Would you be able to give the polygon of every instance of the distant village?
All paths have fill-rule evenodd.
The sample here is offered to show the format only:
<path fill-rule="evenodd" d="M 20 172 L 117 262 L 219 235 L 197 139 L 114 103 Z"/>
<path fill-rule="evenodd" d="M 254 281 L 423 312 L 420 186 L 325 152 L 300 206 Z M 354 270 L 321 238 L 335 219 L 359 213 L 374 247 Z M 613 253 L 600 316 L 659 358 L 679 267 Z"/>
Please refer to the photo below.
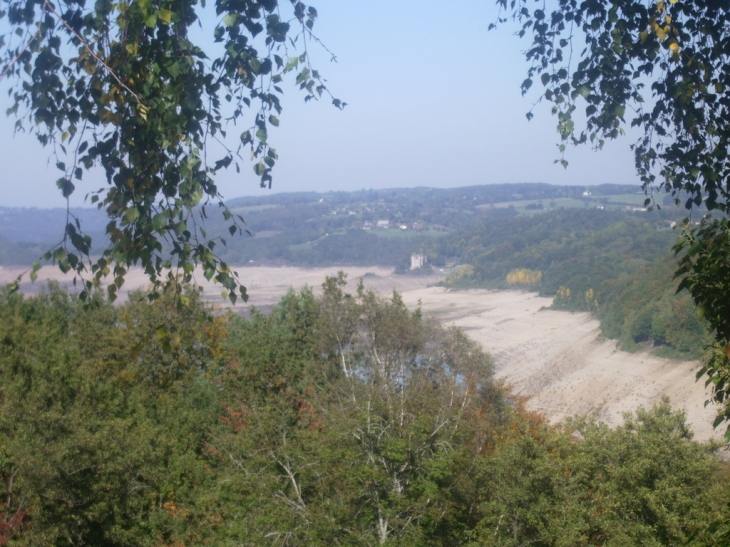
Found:
<path fill-rule="evenodd" d="M 363 230 L 384 229 L 393 229 L 423 231 L 426 227 L 425 222 L 419 220 L 411 223 L 392 223 L 388 220 L 379 220 L 375 221 L 366 221 L 353 223 L 353 227 L 359 228 L 360 226 Z"/>
<path fill-rule="evenodd" d="M 411 221 L 404 219 L 389 219 L 373 220 L 372 216 L 383 214 L 389 215 L 394 212 L 389 206 L 381 201 L 377 204 L 363 207 L 361 210 L 352 210 L 345 207 L 332 210 L 330 214 L 333 216 L 343 216 L 343 215 L 360 217 L 365 216 L 370 216 L 371 220 L 355 220 L 350 224 L 350 229 L 375 230 L 391 230 L 414 231 L 422 231 L 427 229 L 427 223 L 421 219 Z M 394 216 L 398 217 L 402 215 L 398 212 Z M 318 201 L 323 204 L 323 198 Z"/>

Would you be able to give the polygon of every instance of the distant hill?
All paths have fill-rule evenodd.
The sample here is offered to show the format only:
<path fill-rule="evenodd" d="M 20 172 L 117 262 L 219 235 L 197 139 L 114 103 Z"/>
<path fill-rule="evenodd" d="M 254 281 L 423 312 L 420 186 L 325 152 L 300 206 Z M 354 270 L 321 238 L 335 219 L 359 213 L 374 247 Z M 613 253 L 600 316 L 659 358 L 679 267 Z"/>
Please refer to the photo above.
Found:
<path fill-rule="evenodd" d="M 22 208 L 0 207 L 0 236 L 14 243 L 25 242 L 57 242 L 62 238 L 67 218 L 67 212 L 65 208 L 42 209 L 36 208 Z M 92 236 L 96 235 L 100 237 L 104 234 L 105 227 L 109 220 L 106 213 L 95 208 L 71 208 L 70 213 L 80 218 L 85 232 Z"/>
<path fill-rule="evenodd" d="M 410 253 L 429 246 L 428 242 L 482 222 L 518 216 L 529 216 L 561 209 L 586 209 L 600 207 L 611 209 L 641 208 L 645 197 L 638 187 L 626 185 L 574 186 L 558 186 L 539 183 L 474 186 L 448 189 L 418 188 L 316 193 L 312 192 L 287 193 L 231 199 L 226 204 L 232 212 L 242 215 L 250 235 L 231 237 L 226 223 L 214 205 L 206 207 L 205 229 L 209 237 L 221 238 L 226 244 L 217 246 L 216 251 L 230 264 L 282 264 L 310 266 L 346 265 L 378 265 L 408 268 Z M 67 216 L 66 209 L 0 208 L 0 235 L 12 243 L 31 242 L 44 250 L 61 239 Z M 91 208 L 69 211 L 80 219 L 83 229 L 96 243 L 91 249 L 101 249 L 108 218 L 104 211 Z M 24 260 L 26 256 L 14 251 L 0 257 L 0 264 Z M 194 212 L 199 216 L 203 209 Z"/>
<path fill-rule="evenodd" d="M 49 249 L 38 243 L 22 243 L 24 242 L 15 243 L 0 235 L 0 265 L 29 265 L 45 252 Z"/>

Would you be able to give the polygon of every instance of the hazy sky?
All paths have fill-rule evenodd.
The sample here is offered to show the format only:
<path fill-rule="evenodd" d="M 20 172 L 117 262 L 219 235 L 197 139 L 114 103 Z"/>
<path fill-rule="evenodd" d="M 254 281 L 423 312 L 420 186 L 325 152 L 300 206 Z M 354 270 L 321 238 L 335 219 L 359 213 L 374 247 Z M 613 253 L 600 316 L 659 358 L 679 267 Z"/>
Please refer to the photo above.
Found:
<path fill-rule="evenodd" d="M 514 26 L 506 25 L 496 30 L 486 31 L 498 14 L 493 0 L 395 2 L 383 0 L 311 0 L 321 14 L 314 31 L 338 57 L 338 63 L 331 63 L 326 53 L 315 54 L 317 65 L 335 95 L 349 104 L 340 112 L 327 101 L 304 103 L 302 95 L 288 89 L 283 99 L 281 126 L 270 134 L 269 142 L 279 151 L 280 160 L 274 172 L 273 190 L 262 190 L 248 163 L 240 175 L 232 171 L 219 177 L 217 185 L 226 198 L 286 191 L 318 191 L 421 186 L 448 187 L 508 182 L 545 182 L 559 184 L 637 183 L 628 137 L 610 144 L 598 154 L 585 147 L 569 150 L 567 170 L 555 164 L 558 137 L 548 103 L 539 104 L 530 123 L 524 117 L 538 93 L 522 97 L 519 86 L 528 68 L 521 54 L 528 43 L 513 36 Z M 0 143 L 3 165 L 0 171 L 0 206 L 64 207 L 66 203 L 54 185 L 59 173 L 49 159 L 49 150 L 42 148 L 31 134 L 12 135 L 13 121 L 0 114 Z M 77 186 L 71 205 L 83 205 L 86 192 L 103 187 L 104 179 L 98 175 Z M 229 132 L 233 140 L 241 130 Z"/>

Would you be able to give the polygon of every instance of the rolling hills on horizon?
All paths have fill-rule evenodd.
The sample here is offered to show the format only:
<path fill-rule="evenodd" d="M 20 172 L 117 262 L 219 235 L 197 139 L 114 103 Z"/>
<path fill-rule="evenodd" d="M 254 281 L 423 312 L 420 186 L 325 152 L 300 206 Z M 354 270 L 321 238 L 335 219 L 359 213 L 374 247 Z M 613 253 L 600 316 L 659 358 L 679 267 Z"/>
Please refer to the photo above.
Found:
<path fill-rule="evenodd" d="M 299 192 L 235 198 L 225 202 L 230 211 L 243 216 L 248 235 L 230 238 L 227 225 L 215 205 L 206 207 L 205 229 L 209 237 L 225 239 L 225 245 L 216 249 L 227 262 L 238 265 L 257 263 L 301 265 L 368 264 L 403 266 L 410 254 L 431 239 L 468 227 L 481 220 L 542 213 L 567 208 L 641 209 L 645 198 L 638 188 L 630 185 L 558 186 L 539 183 L 473 186 L 449 189 L 409 188 L 347 192 Z M 39 256 L 32 254 L 39 248 L 40 254 L 61 240 L 67 219 L 78 218 L 84 231 L 96 242 L 105 240 L 105 229 L 110 220 L 106 213 L 95 208 L 73 208 L 68 211 L 63 208 L 48 209 L 0 207 L 0 264 L 27 265 Z M 200 215 L 202 209 L 192 214 Z"/>

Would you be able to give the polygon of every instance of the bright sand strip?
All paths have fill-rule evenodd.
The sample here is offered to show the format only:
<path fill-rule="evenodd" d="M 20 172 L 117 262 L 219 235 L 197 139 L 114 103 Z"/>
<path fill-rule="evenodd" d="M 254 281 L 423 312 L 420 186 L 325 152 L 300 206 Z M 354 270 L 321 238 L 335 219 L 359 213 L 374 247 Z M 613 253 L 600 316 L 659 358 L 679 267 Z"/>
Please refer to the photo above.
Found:
<path fill-rule="evenodd" d="M 694 381 L 700 363 L 675 361 L 654 356 L 647 351 L 629 353 L 617 350 L 615 341 L 601 339 L 599 322 L 586 313 L 573 313 L 540 309 L 551 305 L 551 299 L 540 297 L 533 293 L 514 291 L 487 291 L 483 290 L 451 291 L 441 288 L 427 288 L 408 292 L 404 296 L 406 303 L 413 305 L 420 299 L 425 312 L 434 314 L 445 322 L 462 328 L 494 356 L 497 376 L 512 385 L 515 393 L 529 397 L 528 407 L 545 414 L 554 424 L 572 415 L 595 412 L 601 420 L 613 426 L 622 423 L 622 414 L 642 406 L 646 408 L 659 401 L 664 394 L 670 396 L 672 407 L 685 409 L 696 439 L 701 440 L 722 436 L 722 426 L 714 433 L 711 425 L 717 408 L 703 405 L 710 395 L 703 382 Z"/>
<path fill-rule="evenodd" d="M 357 280 L 362 277 L 366 287 L 387 294 L 395 290 L 402 292 L 405 303 L 414 308 L 421 299 L 423 310 L 463 329 L 493 355 L 498 377 L 511 384 L 516 393 L 530 397 L 528 407 L 543 413 L 554 423 L 572 415 L 593 412 L 610 425 L 620 424 L 623 412 L 634 410 L 640 406 L 648 407 L 659 401 L 664 394 L 669 395 L 673 406 L 685 409 L 697 439 L 708 439 L 713 433 L 711 425 L 715 412 L 713 406 L 703 407 L 708 395 L 702 382 L 695 382 L 696 362 L 678 362 L 656 357 L 646 352 L 632 354 L 616 350 L 616 341 L 600 339 L 599 323 L 586 313 L 571 313 L 539 309 L 551 305 L 551 299 L 520 291 L 454 291 L 428 286 L 444 276 L 414 277 L 393 275 L 391 269 L 378 267 L 286 268 L 250 267 L 238 269 L 239 274 L 251 297 L 248 305 L 239 304 L 233 309 L 244 312 L 251 305 L 266 308 L 275 304 L 288 288 L 308 285 L 317 291 L 326 276 L 334 276 L 340 268 L 348 273 L 349 290 L 354 292 Z M 123 290 L 146 288 L 147 280 L 140 270 L 129 272 Z M 52 278 L 68 284 L 72 276 L 64 276 L 56 269 L 48 265 L 39 272 L 39 281 Z M 220 285 L 205 284 L 205 297 L 216 306 L 226 305 L 220 296 Z M 0 268 L 0 283 L 11 282 L 21 272 L 20 268 Z M 23 283 L 22 290 L 36 293 L 41 283 Z M 714 436 L 721 437 L 720 428 Z"/>
<path fill-rule="evenodd" d="M 393 269 L 375 266 L 363 267 L 331 267 L 325 268 L 269 267 L 253 267 L 236 268 L 241 282 L 247 289 L 249 300 L 246 305 L 240 301 L 232 310 L 242 312 L 251 306 L 266 308 L 275 305 L 291 286 L 298 289 L 307 285 L 318 293 L 326 276 L 336 276 L 340 270 L 347 274 L 349 292 L 355 293 L 358 279 L 362 278 L 366 287 L 384 294 L 388 294 L 395 290 L 404 293 L 436 283 L 444 278 L 446 274 L 437 274 L 425 276 L 405 276 L 393 274 Z M 79 279 L 77 290 L 72 286 L 73 274 L 62 274 L 56 267 L 48 265 L 41 268 L 36 283 L 31 283 L 27 273 L 23 277 L 20 290 L 27 294 L 34 294 L 41 290 L 45 282 L 54 280 L 68 287 L 71 292 L 80 290 L 81 284 Z M 222 285 L 208 282 L 199 270 L 195 275 L 195 281 L 204 287 L 204 298 L 216 307 L 231 308 L 229 302 L 221 297 Z M 119 301 L 126 301 L 127 292 L 149 288 L 149 281 L 140 268 L 132 268 L 125 277 L 125 282 L 119 293 Z M 29 268 L 0 266 L 0 286 L 11 282 Z M 110 281 L 114 278 L 110 276 L 105 280 Z"/>

